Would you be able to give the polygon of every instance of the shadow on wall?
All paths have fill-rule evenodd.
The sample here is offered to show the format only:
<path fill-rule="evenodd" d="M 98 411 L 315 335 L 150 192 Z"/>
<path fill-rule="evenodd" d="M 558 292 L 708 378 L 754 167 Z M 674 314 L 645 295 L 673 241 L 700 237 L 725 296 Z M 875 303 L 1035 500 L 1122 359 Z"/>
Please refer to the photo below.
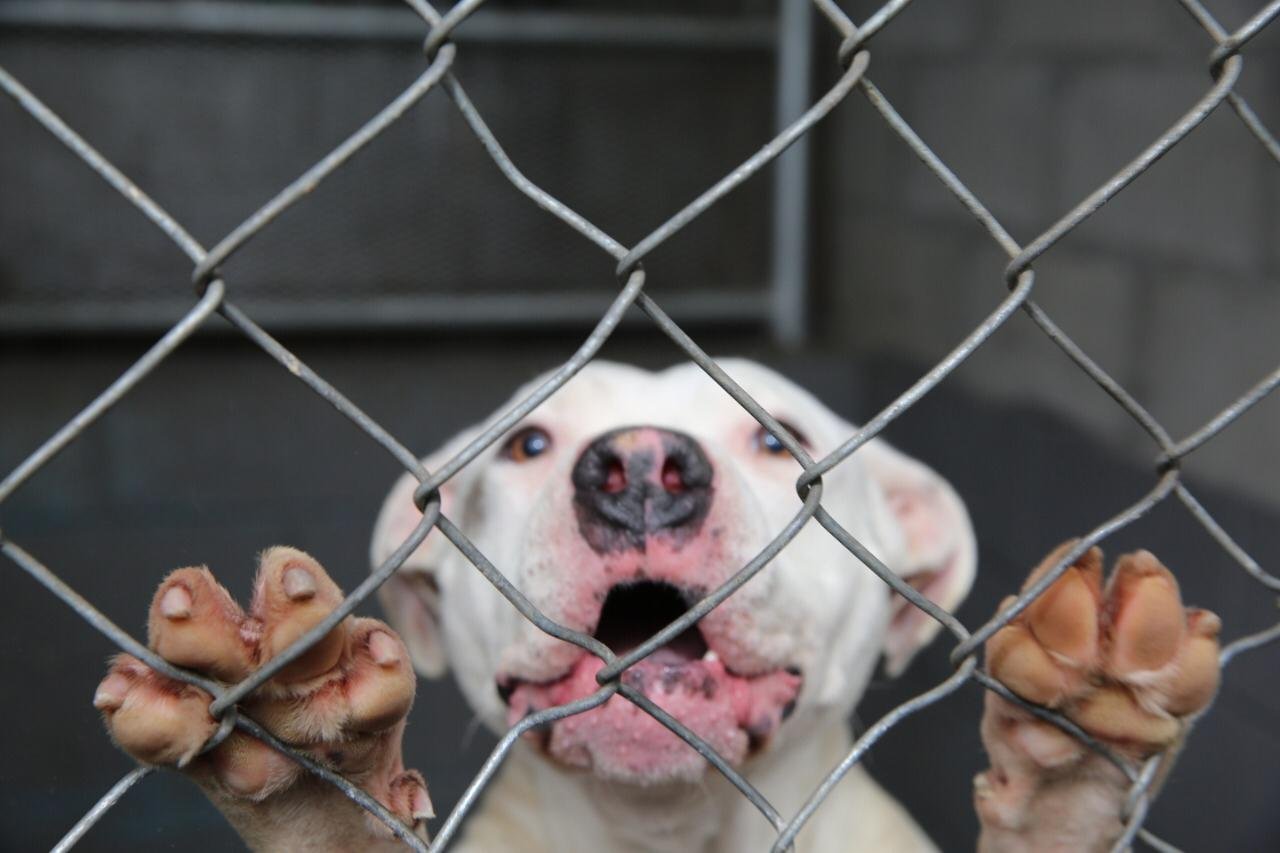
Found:
<path fill-rule="evenodd" d="M 141 636 L 147 600 L 162 574 L 178 565 L 208 563 L 240 595 L 248 589 L 255 552 L 270 544 L 291 543 L 316 554 L 348 590 L 364 577 L 371 520 L 397 470 L 394 462 L 310 392 L 244 342 L 200 340 L 185 348 L 6 505 L 6 530 L 123 627 Z M 990 405 L 946 384 L 893 425 L 887 438 L 937 467 L 966 497 L 980 536 L 980 577 L 960 616 L 970 626 L 990 616 L 998 600 L 1020 584 L 1027 566 L 1060 540 L 1088 529 L 1150 488 L 1145 460 L 1120 457 L 1040 408 Z M 109 743 L 89 701 L 112 647 L 65 607 L 10 565 L 0 667 L 10 687 L 0 710 L 12 771 L 0 783 L 0 848 L 47 849 L 130 765 Z M 1268 798 L 1280 785 L 1280 743 L 1274 730 L 1280 699 L 1266 651 L 1240 657 L 1227 673 L 1219 704 L 1197 731 L 1148 826 L 1185 849 L 1274 849 L 1280 842 L 1280 827 Z M 486 415 L 538 367 L 563 359 L 569 346 L 558 340 L 516 339 L 499 354 L 490 341 L 455 341 L 447 344 L 295 342 L 300 356 L 415 449 L 426 452 L 458 429 Z M 868 765 L 945 849 L 967 849 L 977 835 L 970 803 L 971 776 L 986 765 L 977 733 L 981 697 L 975 685 L 901 724 L 870 753 Z M 137 346 L 62 347 L 51 344 L 0 349 L 0 386 L 22 403 L 9 411 L 0 444 L 0 468 L 9 469 L 136 354 Z M 1228 638 L 1259 629 L 1275 619 L 1271 603 L 1177 506 L 1171 503 L 1105 544 L 1110 554 L 1150 546 L 1181 574 L 1187 600 L 1222 613 Z M 202 850 L 235 848 L 234 837 L 193 786 L 166 772 L 146 781 L 98 826 L 78 850 L 167 850 L 198 842 Z M 427 774 L 438 811 L 447 813 L 495 742 L 474 724 L 451 682 L 422 683 L 406 741 L 406 758 Z M 848 360 L 810 355 L 763 359 L 784 369 L 847 418 L 865 418 L 897 395 L 920 370 L 893 363 L 854 368 Z M 1274 532 L 1280 517 L 1241 498 L 1205 490 L 1200 497 L 1265 565 L 1280 556 Z M 900 681 L 876 680 L 858 712 L 856 726 L 871 724 L 893 706 L 950 673 L 941 641 L 923 655 Z M 623 333 L 604 356 L 658 366 L 674 358 L 674 350 L 654 349 L 651 337 Z M 742 352 L 744 340 L 709 340 L 718 352 Z"/>

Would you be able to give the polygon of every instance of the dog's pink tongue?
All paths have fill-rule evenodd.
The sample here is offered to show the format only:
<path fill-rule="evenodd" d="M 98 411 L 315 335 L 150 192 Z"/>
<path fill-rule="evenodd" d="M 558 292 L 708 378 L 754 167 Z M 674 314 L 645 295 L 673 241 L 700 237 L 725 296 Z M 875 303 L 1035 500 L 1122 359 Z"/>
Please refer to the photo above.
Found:
<path fill-rule="evenodd" d="M 751 679 L 730 674 L 718 660 L 691 660 L 662 648 L 627 671 L 623 681 L 640 692 L 703 739 L 733 765 L 743 761 L 752 738 L 765 739 L 777 727 L 786 707 L 795 700 L 800 684 L 799 676 L 780 671 Z M 645 783 L 700 777 L 705 761 L 664 725 L 624 697 L 615 695 L 601 706 L 555 723 L 547 747 L 552 756 L 569 765 L 592 769 L 608 777 Z M 509 720 L 512 724 L 530 712 L 580 699 L 599 689 L 595 676 L 604 664 L 590 655 L 579 660 L 567 677 L 548 685 L 519 685 L 510 698 Z"/>

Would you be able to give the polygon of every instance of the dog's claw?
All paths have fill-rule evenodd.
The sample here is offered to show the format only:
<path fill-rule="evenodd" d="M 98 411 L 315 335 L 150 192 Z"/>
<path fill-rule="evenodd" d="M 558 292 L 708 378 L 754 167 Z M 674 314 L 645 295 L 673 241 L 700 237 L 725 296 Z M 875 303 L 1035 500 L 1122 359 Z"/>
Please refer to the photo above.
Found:
<path fill-rule="evenodd" d="M 371 659 L 381 667 L 392 667 L 402 660 L 399 643 L 384 631 L 376 631 L 369 634 L 368 645 Z"/>
<path fill-rule="evenodd" d="M 299 567 L 294 567 L 286 570 L 283 575 L 282 585 L 287 597 L 296 602 L 301 602 L 311 599 L 316 594 L 317 586 L 313 576 L 309 570 Z"/>
<path fill-rule="evenodd" d="M 160 599 L 159 608 L 161 615 L 170 620 L 176 621 L 189 618 L 191 614 L 192 599 L 190 593 L 181 584 L 174 584 L 167 589 Z"/>
<path fill-rule="evenodd" d="M 103 679 L 96 690 L 93 700 L 94 707 L 101 712 L 114 712 L 120 708 L 130 689 L 130 682 L 122 674 L 114 672 Z"/>

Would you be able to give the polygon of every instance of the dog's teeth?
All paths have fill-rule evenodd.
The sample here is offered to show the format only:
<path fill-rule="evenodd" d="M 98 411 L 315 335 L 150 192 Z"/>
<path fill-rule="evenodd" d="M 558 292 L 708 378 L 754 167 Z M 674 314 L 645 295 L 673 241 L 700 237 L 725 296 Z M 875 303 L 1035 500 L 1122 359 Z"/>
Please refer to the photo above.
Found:
<path fill-rule="evenodd" d="M 719 660 L 718 656 L 714 650 L 708 650 L 704 655 L 702 659 L 703 661 L 708 663 L 715 662 Z"/>

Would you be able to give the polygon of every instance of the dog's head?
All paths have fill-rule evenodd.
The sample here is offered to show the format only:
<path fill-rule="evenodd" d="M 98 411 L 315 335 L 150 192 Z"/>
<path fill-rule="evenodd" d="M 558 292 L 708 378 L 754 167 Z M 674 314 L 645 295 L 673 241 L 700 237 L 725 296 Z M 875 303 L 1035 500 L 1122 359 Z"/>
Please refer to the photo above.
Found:
<path fill-rule="evenodd" d="M 801 468 L 778 442 L 692 363 L 655 373 L 596 361 L 442 488 L 443 511 L 537 608 L 561 624 L 593 635 L 618 654 L 633 648 L 731 577 L 761 551 L 800 509 L 795 484 Z M 883 652 L 889 673 L 897 673 L 936 632 L 936 623 L 900 599 L 824 530 L 811 521 L 767 567 L 693 627 L 624 673 L 624 680 L 681 721 L 735 765 L 787 738 L 790 731 L 849 714 Z M 421 673 L 438 677 L 450 663 L 476 714 L 498 731 L 529 713 L 586 696 L 597 688 L 598 658 L 544 633 L 517 612 L 437 530 L 380 590 L 390 621 L 405 640 Z M 927 596 L 950 609 L 968 592 L 975 568 L 975 542 L 965 509 L 951 487 L 930 470 L 876 439 L 824 476 L 823 505 L 848 531 Z M 594 710 L 556 722 L 537 739 L 550 758 L 612 780 L 644 784 L 700 778 L 706 762 L 652 717 L 616 695 Z M 725 360 L 721 365 L 819 459 L 855 430 L 790 381 L 750 361 Z M 406 474 L 392 489 L 377 523 L 371 552 L 375 566 L 384 560 L 422 518 L 411 500 L 416 481 Z M 463 448 L 479 429 L 461 434 L 425 462 L 432 470 Z"/>

